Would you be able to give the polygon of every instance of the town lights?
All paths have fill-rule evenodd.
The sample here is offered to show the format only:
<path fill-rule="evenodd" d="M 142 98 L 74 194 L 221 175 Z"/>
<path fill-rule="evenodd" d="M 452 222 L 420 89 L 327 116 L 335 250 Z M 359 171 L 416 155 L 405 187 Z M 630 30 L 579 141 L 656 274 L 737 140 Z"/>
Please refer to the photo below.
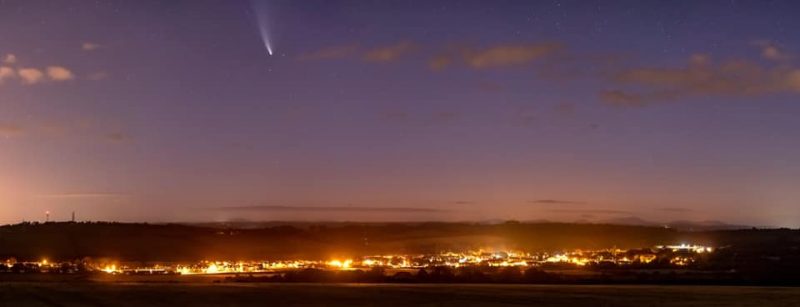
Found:
<path fill-rule="evenodd" d="M 205 271 L 206 274 L 214 274 L 219 273 L 219 270 L 217 265 L 213 262 L 209 264 Z"/>
<path fill-rule="evenodd" d="M 353 262 L 351 259 L 348 259 L 343 261 L 337 260 L 332 260 L 327 263 L 328 266 L 340 269 L 346 269 L 350 268 Z"/>
<path fill-rule="evenodd" d="M 117 266 L 114 264 L 110 264 L 112 265 L 107 265 L 101 270 L 109 274 L 113 274 L 117 272 Z"/>

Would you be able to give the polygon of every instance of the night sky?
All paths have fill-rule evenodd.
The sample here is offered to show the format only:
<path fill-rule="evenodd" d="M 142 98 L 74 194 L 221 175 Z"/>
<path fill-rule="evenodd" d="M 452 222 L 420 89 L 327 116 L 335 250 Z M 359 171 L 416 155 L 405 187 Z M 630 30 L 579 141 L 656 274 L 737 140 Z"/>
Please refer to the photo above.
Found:
<path fill-rule="evenodd" d="M 0 224 L 44 219 L 67 220 L 74 210 L 78 219 L 157 222 L 259 220 L 442 221 L 536 220 L 597 222 L 639 219 L 656 222 L 714 220 L 745 225 L 800 227 L 800 17 L 800 2 L 794 1 L 282 1 L 66 1 L 0 0 Z"/>

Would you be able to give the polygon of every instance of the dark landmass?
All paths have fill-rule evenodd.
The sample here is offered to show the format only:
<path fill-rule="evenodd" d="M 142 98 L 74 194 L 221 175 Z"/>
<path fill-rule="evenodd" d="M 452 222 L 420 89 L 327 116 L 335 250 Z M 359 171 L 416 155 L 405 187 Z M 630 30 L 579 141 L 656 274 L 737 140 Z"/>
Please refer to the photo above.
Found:
<path fill-rule="evenodd" d="M 429 284 L 415 285 L 379 284 L 218 284 L 196 283 L 41 283 L 10 282 L 0 284 L 0 305 L 7 306 L 377 306 L 611 306 L 796 306 L 800 299 L 800 288 L 760 287 L 674 286 L 595 286 L 573 285 L 477 285 Z"/>
<path fill-rule="evenodd" d="M 498 224 L 463 223 L 377 223 L 285 224 L 255 228 L 228 227 L 201 225 L 109 223 L 104 222 L 27 223 L 0 226 L 0 257 L 15 257 L 19 259 L 38 259 L 45 257 L 56 259 L 77 259 L 83 257 L 108 257 L 120 260 L 137 261 L 195 261 L 203 259 L 325 259 L 339 255 L 352 256 L 399 253 L 434 253 L 446 250 L 459 250 L 481 248 L 535 250 L 594 249 L 615 247 L 622 248 L 639 248 L 665 244 L 689 243 L 720 247 L 729 246 L 743 257 L 748 253 L 763 252 L 797 255 L 800 247 L 800 230 L 784 229 L 748 229 L 701 231 L 680 231 L 672 228 L 622 225 L 510 222 Z"/>
<path fill-rule="evenodd" d="M 432 268 L 426 271 L 400 272 L 361 270 L 339 272 L 311 269 L 288 271 L 279 275 L 263 276 L 244 275 L 227 278 L 230 282 L 307 282 L 328 283 L 351 282 L 380 283 L 534 283 L 589 284 L 695 284 L 800 286 L 800 230 L 782 229 L 749 229 L 702 231 L 680 231 L 672 228 L 619 225 L 509 222 L 500 224 L 444 223 L 378 223 L 284 224 L 252 228 L 167 224 L 71 223 L 25 223 L 0 227 L 0 259 L 14 258 L 19 261 L 64 260 L 79 264 L 90 260 L 107 259 L 132 262 L 196 262 L 204 259 L 251 260 L 316 259 L 325 260 L 343 256 L 348 257 L 382 254 L 434 254 L 444 251 L 474 250 L 481 248 L 504 250 L 555 251 L 578 249 L 602 249 L 616 247 L 631 251 L 663 244 L 690 243 L 717 247 L 714 252 L 700 255 L 691 264 L 679 267 L 670 264 L 671 254 L 659 254 L 657 260 L 650 263 L 619 266 L 612 263 L 597 263 L 577 269 L 573 266 L 562 268 L 560 264 L 548 264 L 528 269 L 488 267 Z M 5 279 L 19 271 L 28 271 L 18 264 L 6 268 Z"/>
<path fill-rule="evenodd" d="M 604 220 L 601 224 L 623 225 L 634 226 L 666 227 L 682 231 L 703 231 L 726 230 L 748 229 L 753 227 L 742 225 L 729 224 L 719 221 L 710 220 L 702 221 L 692 221 L 678 220 L 665 223 L 661 223 L 649 221 L 636 217 L 631 216 Z"/>

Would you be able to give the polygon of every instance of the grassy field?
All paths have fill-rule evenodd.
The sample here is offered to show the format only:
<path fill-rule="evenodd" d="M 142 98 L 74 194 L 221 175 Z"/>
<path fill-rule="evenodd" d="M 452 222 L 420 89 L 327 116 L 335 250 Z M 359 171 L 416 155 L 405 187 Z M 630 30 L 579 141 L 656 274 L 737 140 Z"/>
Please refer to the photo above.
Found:
<path fill-rule="evenodd" d="M 412 306 L 664 306 L 800 306 L 800 288 L 723 287 L 709 286 L 615 286 L 545 285 L 451 285 L 323 284 L 245 284 L 173 283 L 23 282 L 0 282 L 0 306 Z"/>

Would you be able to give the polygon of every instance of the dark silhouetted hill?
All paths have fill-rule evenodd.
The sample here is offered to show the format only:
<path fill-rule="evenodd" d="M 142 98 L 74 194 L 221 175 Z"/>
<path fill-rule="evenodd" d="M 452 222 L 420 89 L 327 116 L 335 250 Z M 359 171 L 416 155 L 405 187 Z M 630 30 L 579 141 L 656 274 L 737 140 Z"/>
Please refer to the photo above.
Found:
<path fill-rule="evenodd" d="M 279 259 L 284 258 L 325 259 L 336 256 L 355 256 L 368 254 L 421 253 L 480 248 L 499 249 L 554 250 L 581 248 L 638 248 L 664 244 L 689 243 L 717 246 L 737 246 L 754 250 L 780 247 L 790 252 L 800 244 L 800 231 L 787 229 L 759 230 L 752 229 L 703 231 L 680 231 L 672 228 L 624 225 L 510 222 L 498 224 L 460 223 L 297 223 L 275 223 L 259 227 L 244 228 L 216 225 L 97 223 L 50 223 L 38 224 L 24 223 L 0 227 L 0 257 L 15 257 L 19 259 L 76 259 L 86 257 L 139 261 L 191 261 L 205 259 Z"/>

